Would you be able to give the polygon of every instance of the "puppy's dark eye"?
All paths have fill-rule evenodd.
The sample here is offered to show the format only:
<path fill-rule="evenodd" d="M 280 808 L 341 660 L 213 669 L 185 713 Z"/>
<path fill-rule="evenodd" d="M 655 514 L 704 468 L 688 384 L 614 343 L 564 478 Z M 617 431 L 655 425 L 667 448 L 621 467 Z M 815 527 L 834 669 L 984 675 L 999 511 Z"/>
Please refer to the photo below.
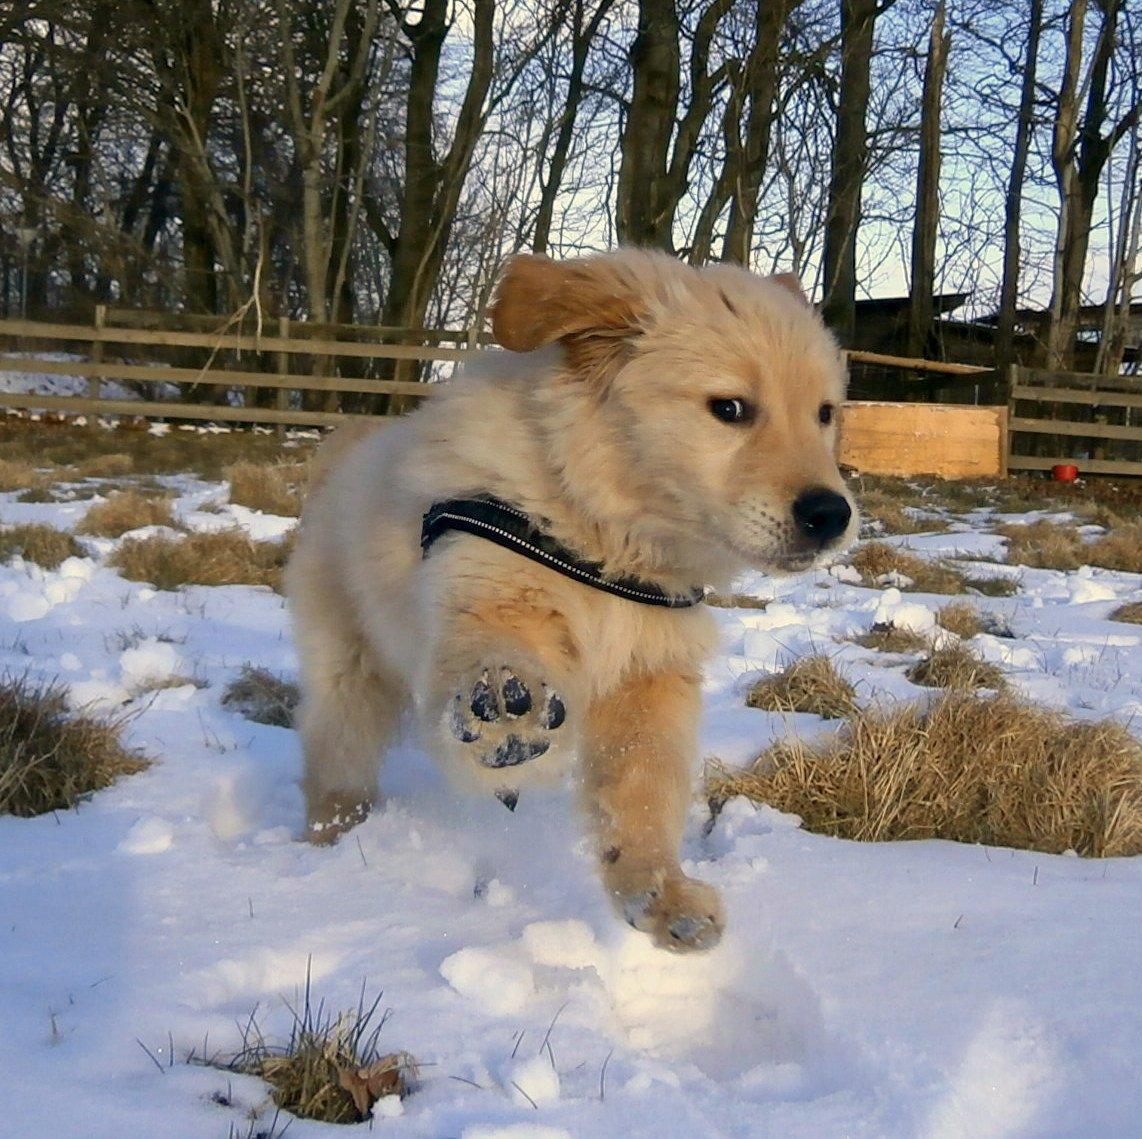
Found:
<path fill-rule="evenodd" d="M 819 421 L 821 425 L 828 425 L 832 423 L 835 415 L 835 408 L 833 404 L 829 403 L 822 403 L 819 408 L 818 415 Z"/>
<path fill-rule="evenodd" d="M 756 408 L 751 402 L 738 398 L 715 398 L 708 401 L 709 410 L 716 418 L 725 423 L 732 424 L 749 424 L 756 418 Z"/>

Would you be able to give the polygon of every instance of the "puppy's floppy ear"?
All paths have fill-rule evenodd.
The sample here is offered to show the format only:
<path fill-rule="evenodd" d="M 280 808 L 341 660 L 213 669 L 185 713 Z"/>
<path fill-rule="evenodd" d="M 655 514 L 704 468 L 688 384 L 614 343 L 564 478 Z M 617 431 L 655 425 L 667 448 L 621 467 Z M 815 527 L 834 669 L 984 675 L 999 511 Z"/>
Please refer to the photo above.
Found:
<path fill-rule="evenodd" d="M 593 335 L 616 338 L 636 331 L 642 306 L 637 305 L 637 292 L 607 258 L 591 258 L 559 263 L 541 255 L 523 254 L 511 259 L 500 281 L 492 308 L 492 327 L 495 338 L 504 348 L 516 352 L 529 352 L 567 337 Z"/>
<path fill-rule="evenodd" d="M 793 295 L 807 306 L 811 306 L 811 302 L 805 292 L 798 276 L 792 271 L 771 275 L 768 279 Z"/>

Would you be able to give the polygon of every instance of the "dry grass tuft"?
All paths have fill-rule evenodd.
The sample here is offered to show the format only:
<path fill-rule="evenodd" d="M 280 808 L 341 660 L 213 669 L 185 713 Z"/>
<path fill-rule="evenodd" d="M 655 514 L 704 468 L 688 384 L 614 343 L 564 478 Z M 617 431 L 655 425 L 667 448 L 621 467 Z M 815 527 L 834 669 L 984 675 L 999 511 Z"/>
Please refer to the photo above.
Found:
<path fill-rule="evenodd" d="M 148 526 L 163 526 L 172 527 L 176 525 L 170 497 L 141 493 L 135 490 L 115 491 L 106 500 L 90 507 L 77 527 L 77 532 L 112 538 L 118 537 L 129 531 Z"/>
<path fill-rule="evenodd" d="M 906 507 L 916 508 L 918 495 L 912 491 L 902 497 L 899 491 L 876 486 L 856 491 L 862 522 L 878 524 L 869 528 L 876 532 L 897 535 L 947 531 L 949 524 L 946 519 L 931 517 L 922 517 L 910 512 Z"/>
<path fill-rule="evenodd" d="M 305 464 L 280 462 L 270 463 L 240 462 L 228 467 L 224 473 L 230 485 L 230 502 L 269 514 L 296 517 L 300 515 L 306 472 Z"/>
<path fill-rule="evenodd" d="M 228 685 L 221 699 L 221 703 L 253 722 L 266 725 L 288 728 L 293 726 L 294 712 L 300 700 L 300 692 L 297 685 L 278 676 L 266 669 L 245 665 L 239 676 Z"/>
<path fill-rule="evenodd" d="M 225 468 L 239 462 L 271 462 L 287 457 L 293 461 L 303 460 L 314 447 L 310 441 L 299 444 L 283 440 L 273 432 L 241 430 L 210 432 L 176 426 L 163 435 L 131 430 L 95 430 L 85 427 L 44 423 L 17 417 L 0 420 L 0 449 L 10 462 L 25 461 L 40 467 L 68 467 L 73 477 L 77 468 L 87 477 L 96 477 L 100 470 L 122 474 L 125 469 L 141 473 L 164 474 L 194 473 L 206 480 L 220 479 Z"/>
<path fill-rule="evenodd" d="M 0 459 L 0 492 L 41 490 L 45 483 L 45 478 L 31 461 Z"/>
<path fill-rule="evenodd" d="M 939 609 L 935 617 L 940 627 L 964 639 L 969 639 L 984 631 L 986 627 L 977 609 L 968 602 L 952 602 Z"/>
<path fill-rule="evenodd" d="M 1131 522 L 1115 528 L 1089 545 L 1086 550 L 1086 560 L 1091 564 L 1112 570 L 1136 573 L 1142 573 L 1142 522 Z"/>
<path fill-rule="evenodd" d="M 1127 623 L 1142 624 L 1142 601 L 1127 603 L 1115 609 L 1109 616 L 1111 620 Z"/>
<path fill-rule="evenodd" d="M 84 549 L 69 533 L 44 524 L 19 524 L 0 530 L 0 562 L 19 556 L 46 569 L 56 569 L 67 557 L 84 557 Z"/>
<path fill-rule="evenodd" d="M 119 452 L 92 455 L 81 459 L 76 465 L 77 473 L 84 478 L 116 478 L 131 474 L 135 469 L 135 461 L 131 455 Z"/>
<path fill-rule="evenodd" d="M 949 688 L 965 690 L 984 688 L 998 691 L 1006 688 L 1006 681 L 1000 668 L 981 659 L 965 645 L 957 643 L 934 650 L 907 671 L 906 676 L 912 683 L 926 687 Z"/>
<path fill-rule="evenodd" d="M 1007 561 L 1035 567 L 1069 571 L 1086 564 L 1113 570 L 1142 573 L 1142 522 L 1123 523 L 1091 542 L 1087 543 L 1074 525 L 1038 520 L 1025 525 L 1012 524 L 999 527 L 997 532 L 1007 539 Z"/>
<path fill-rule="evenodd" d="M 210 532 L 192 533 L 181 539 L 160 535 L 125 540 L 111 555 L 108 562 L 130 580 L 148 582 L 160 589 L 172 590 L 190 584 L 215 586 L 236 584 L 265 585 L 280 591 L 282 574 L 291 546 L 291 541 L 254 541 L 237 528 Z"/>
<path fill-rule="evenodd" d="M 747 694 L 746 703 L 749 707 L 776 712 L 806 712 L 826 718 L 838 718 L 853 714 L 856 708 L 855 691 L 851 683 L 839 674 L 829 658 L 821 654 L 815 654 L 796 661 L 781 672 L 758 681 Z"/>
<path fill-rule="evenodd" d="M 1045 568 L 1068 571 L 1076 569 L 1084 563 L 1086 545 L 1076 527 L 1070 524 L 1060 524 L 1044 520 L 1037 520 L 1027 524 L 1009 524 L 998 527 L 996 532 L 1007 539 L 1007 561 L 1035 568 Z"/>
<path fill-rule="evenodd" d="M 743 594 L 721 594 L 713 592 L 706 594 L 705 602 L 709 605 L 722 608 L 740 608 L 760 610 L 766 609 L 769 603 L 768 599 L 758 598 Z"/>
<path fill-rule="evenodd" d="M 37 685 L 25 678 L 0 678 L 0 813 L 28 817 L 73 806 L 82 798 L 113 783 L 117 778 L 146 769 L 148 762 L 124 748 L 120 741 L 123 723 L 68 713 L 63 690 L 53 685 Z"/>
<path fill-rule="evenodd" d="M 1124 727 L 1111 721 L 1076 723 L 1059 712 L 1002 696 L 987 698 L 951 691 L 929 707 L 907 706 L 891 711 L 867 711 L 855 717 L 825 743 L 813 748 L 797 740 L 783 742 L 766 751 L 744 773 L 715 769 L 708 780 L 713 810 L 738 794 L 799 815 L 808 830 L 863 841 L 939 839 L 1102 857 L 1142 854 L 1142 744 Z"/>
<path fill-rule="evenodd" d="M 850 563 L 860 573 L 865 585 L 878 586 L 887 575 L 900 575 L 911 580 L 912 585 L 899 587 L 929 593 L 952 594 L 963 592 L 967 583 L 965 577 L 957 571 L 938 563 L 930 562 L 885 543 L 869 542 L 858 546 L 851 555 Z"/>
<path fill-rule="evenodd" d="M 387 1095 L 407 1096 L 414 1088 L 418 1075 L 416 1061 L 406 1052 L 381 1053 L 377 1043 L 388 1013 L 377 1016 L 381 995 L 368 1007 L 363 995 L 356 1009 L 334 1017 L 325 1011 L 323 1002 L 313 1006 L 308 975 L 301 1010 L 295 1012 L 289 1043 L 279 1050 L 268 1046 L 252 1017 L 245 1031 L 243 1050 L 226 1065 L 230 1070 L 257 1076 L 271 1085 L 273 1100 L 279 1107 L 299 1117 L 333 1123 L 358 1123 L 369 1119 L 374 1102 Z"/>
<path fill-rule="evenodd" d="M 861 575 L 863 584 L 870 587 L 883 587 L 890 583 L 904 590 L 937 594 L 957 594 L 972 590 L 994 596 L 1006 596 L 1016 591 L 1017 583 L 1005 578 L 973 578 L 946 564 L 924 560 L 915 555 L 882 542 L 866 542 L 857 547 L 849 557 L 849 562 Z M 897 584 L 900 578 L 906 578 L 912 584 Z"/>
<path fill-rule="evenodd" d="M 854 638 L 855 643 L 864 647 L 888 653 L 912 653 L 927 650 L 930 646 L 929 638 L 911 629 L 889 623 L 878 623 L 873 625 L 869 631 Z"/>

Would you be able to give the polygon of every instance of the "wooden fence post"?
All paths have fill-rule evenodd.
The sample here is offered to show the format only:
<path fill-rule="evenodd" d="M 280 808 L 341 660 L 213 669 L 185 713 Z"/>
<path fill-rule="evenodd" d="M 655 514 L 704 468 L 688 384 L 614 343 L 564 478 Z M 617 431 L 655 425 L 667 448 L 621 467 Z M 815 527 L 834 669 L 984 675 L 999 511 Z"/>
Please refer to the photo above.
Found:
<path fill-rule="evenodd" d="M 280 379 L 284 380 L 290 371 L 289 354 L 285 352 L 278 352 L 277 357 L 277 369 Z M 278 387 L 276 397 L 276 406 L 278 410 L 286 410 L 289 405 L 289 391 L 283 384 Z M 288 339 L 290 334 L 290 319 L 282 314 L 278 319 L 278 336 L 283 339 Z M 278 435 L 284 435 L 286 426 L 283 422 L 277 425 Z"/>
<path fill-rule="evenodd" d="M 102 385 L 103 375 L 100 370 L 96 370 L 88 379 L 88 398 L 92 400 L 99 400 L 102 396 Z M 89 361 L 95 365 L 102 364 L 104 357 L 104 342 L 100 339 L 93 339 L 89 351 Z M 106 306 L 102 304 L 96 304 L 94 311 L 94 328 L 101 334 L 106 324 Z M 87 427 L 98 427 L 99 423 L 98 412 L 92 411 L 87 419 Z"/>

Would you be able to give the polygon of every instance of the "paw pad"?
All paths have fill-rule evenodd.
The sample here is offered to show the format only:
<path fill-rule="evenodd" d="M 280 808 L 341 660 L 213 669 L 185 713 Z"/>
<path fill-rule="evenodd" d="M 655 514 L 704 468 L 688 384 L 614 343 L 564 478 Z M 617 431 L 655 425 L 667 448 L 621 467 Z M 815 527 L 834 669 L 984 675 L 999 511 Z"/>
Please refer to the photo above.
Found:
<path fill-rule="evenodd" d="M 462 692 L 455 695 L 448 719 L 450 729 L 455 738 L 466 744 L 482 741 L 485 746 L 477 758 L 483 766 L 497 769 L 518 766 L 546 753 L 551 745 L 545 734 L 559 728 L 566 721 L 566 709 L 562 699 L 542 681 L 529 685 L 516 671 L 506 665 L 498 669 L 483 668 L 467 693 Z"/>

